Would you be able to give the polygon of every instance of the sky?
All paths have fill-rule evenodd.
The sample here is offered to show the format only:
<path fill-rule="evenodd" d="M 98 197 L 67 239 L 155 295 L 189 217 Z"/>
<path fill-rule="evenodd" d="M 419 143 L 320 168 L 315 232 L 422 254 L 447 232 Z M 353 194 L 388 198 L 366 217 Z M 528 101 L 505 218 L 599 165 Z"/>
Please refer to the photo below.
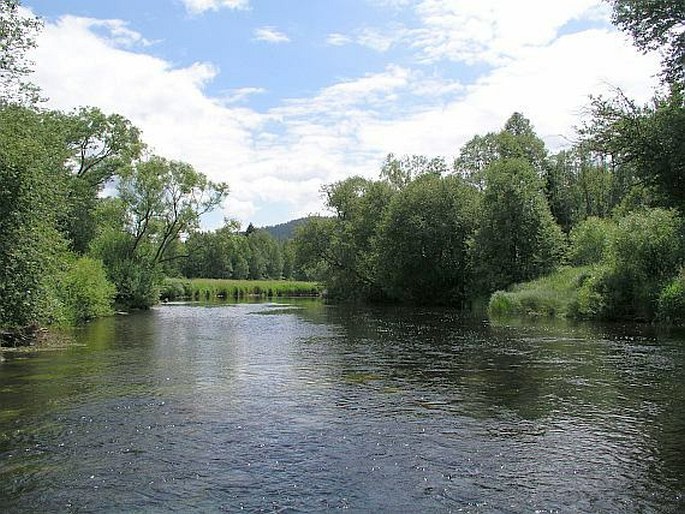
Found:
<path fill-rule="evenodd" d="M 575 131 L 587 110 L 590 95 L 609 94 L 617 87 L 640 102 L 647 102 L 656 87 L 659 57 L 639 53 L 625 35 L 610 25 L 610 9 L 606 2 L 591 0 L 26 0 L 22 4 L 45 21 L 31 57 L 35 63 L 34 81 L 42 88 L 48 107 L 67 111 L 82 106 L 95 106 L 107 113 L 120 113 L 142 130 L 144 140 L 155 154 L 189 163 L 213 180 L 227 182 L 232 190 L 222 209 L 203 221 L 206 228 L 216 228 L 226 217 L 261 227 L 324 211 L 320 187 L 356 174 L 375 179 L 386 154 L 440 156 L 451 162 L 463 144 L 476 135 L 500 129 L 513 112 L 523 112 L 552 152 L 568 146 L 576 137 Z"/>

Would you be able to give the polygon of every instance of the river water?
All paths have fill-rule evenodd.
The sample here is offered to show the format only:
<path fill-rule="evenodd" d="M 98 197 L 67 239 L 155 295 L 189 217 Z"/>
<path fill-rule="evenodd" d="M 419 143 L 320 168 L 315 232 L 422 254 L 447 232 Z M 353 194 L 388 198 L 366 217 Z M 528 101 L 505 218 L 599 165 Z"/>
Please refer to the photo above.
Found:
<path fill-rule="evenodd" d="M 6 353 L 0 365 L 0 512 L 316 512 L 339 508 L 354 512 L 643 512 L 685 512 L 685 336 L 636 327 L 537 324 L 516 326 L 461 318 L 449 310 L 335 307 L 315 301 L 210 305 L 164 305 L 147 312 L 101 320 L 76 332 L 69 346 L 31 353 Z"/>

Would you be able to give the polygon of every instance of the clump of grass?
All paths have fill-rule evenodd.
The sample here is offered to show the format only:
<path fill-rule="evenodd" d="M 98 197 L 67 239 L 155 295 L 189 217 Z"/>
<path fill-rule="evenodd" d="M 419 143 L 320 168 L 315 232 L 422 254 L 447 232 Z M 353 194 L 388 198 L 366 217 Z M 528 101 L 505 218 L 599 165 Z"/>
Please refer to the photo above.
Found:
<path fill-rule="evenodd" d="M 507 291 L 497 291 L 491 297 L 488 307 L 488 314 L 493 317 L 514 316 L 549 317 L 574 317 L 579 292 L 587 279 L 591 276 L 592 268 L 587 266 L 579 267 L 564 267 L 551 274 L 532 281 L 514 285 Z"/>
<path fill-rule="evenodd" d="M 180 299 L 197 300 L 206 300 L 231 298 L 258 297 L 313 296 L 319 296 L 322 292 L 322 286 L 314 282 L 265 280 L 240 280 L 218 279 L 187 279 L 169 278 L 164 281 L 160 298 L 162 300 L 176 300 Z"/>

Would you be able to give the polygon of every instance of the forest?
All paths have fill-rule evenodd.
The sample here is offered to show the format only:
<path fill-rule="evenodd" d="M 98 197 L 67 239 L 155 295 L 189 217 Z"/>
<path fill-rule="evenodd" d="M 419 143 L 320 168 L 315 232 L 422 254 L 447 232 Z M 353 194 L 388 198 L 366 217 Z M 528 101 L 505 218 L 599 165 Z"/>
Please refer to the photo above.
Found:
<path fill-rule="evenodd" d="M 220 206 L 229 194 L 228 184 L 212 182 L 189 164 L 152 154 L 139 131 L 127 118 L 89 106 L 65 113 L 42 108 L 41 93 L 30 81 L 31 65 L 27 55 L 41 26 L 40 19 L 22 17 L 18 0 L 0 0 L 0 326 L 5 331 L 52 325 L 74 325 L 120 310 L 147 308 L 156 303 L 165 277 L 320 281 L 331 298 L 343 301 L 372 301 L 447 304 L 463 310 L 488 306 L 492 313 L 564 315 L 577 318 L 685 321 L 685 245 L 682 213 L 685 206 L 685 71 L 684 6 L 677 2 L 612 1 L 614 22 L 644 51 L 660 51 L 663 57 L 661 84 L 649 105 L 638 105 L 618 90 L 613 97 L 592 97 L 573 146 L 551 154 L 523 113 L 513 113 L 500 131 L 473 136 L 451 161 L 438 157 L 388 155 L 376 180 L 355 176 L 322 188 L 330 216 L 314 217 L 297 228 L 294 238 L 283 241 L 251 225 L 244 231 L 231 219 L 214 231 L 201 231 L 200 217 Z"/>

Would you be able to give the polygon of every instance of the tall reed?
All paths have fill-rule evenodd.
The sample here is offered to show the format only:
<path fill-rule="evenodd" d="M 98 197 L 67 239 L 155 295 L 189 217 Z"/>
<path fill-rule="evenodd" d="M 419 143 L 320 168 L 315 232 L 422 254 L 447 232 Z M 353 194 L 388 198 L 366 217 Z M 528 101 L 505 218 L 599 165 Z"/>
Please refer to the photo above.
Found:
<path fill-rule="evenodd" d="M 161 301 L 168 301 L 184 299 L 191 300 L 205 300 L 229 298 L 257 297 L 308 296 L 320 296 L 324 288 L 320 284 L 313 282 L 266 280 L 194 279 L 167 278 L 163 283 L 160 296 Z"/>

